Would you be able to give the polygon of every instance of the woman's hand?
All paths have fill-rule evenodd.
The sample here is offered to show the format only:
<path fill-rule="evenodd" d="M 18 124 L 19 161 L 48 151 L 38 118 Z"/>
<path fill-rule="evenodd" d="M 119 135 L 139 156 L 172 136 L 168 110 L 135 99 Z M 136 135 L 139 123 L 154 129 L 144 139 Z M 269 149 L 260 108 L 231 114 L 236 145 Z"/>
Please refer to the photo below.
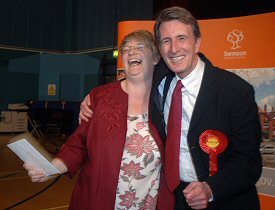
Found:
<path fill-rule="evenodd" d="M 24 163 L 23 166 L 28 172 L 28 174 L 32 182 L 43 182 L 48 180 L 52 177 L 49 176 L 46 176 L 45 171 L 43 169 L 37 168 L 37 167 L 33 165 L 28 163 Z"/>
<path fill-rule="evenodd" d="M 37 167 L 29 163 L 24 163 L 23 166 L 28 172 L 29 177 L 30 177 L 32 182 L 43 182 L 48 180 L 51 179 L 55 178 L 57 174 L 49 176 L 46 176 L 46 174 L 44 170 Z M 60 174 L 64 174 L 64 173 L 68 172 L 68 168 L 67 167 L 62 160 L 58 158 L 54 158 L 51 162 L 53 166 L 59 170 Z"/>

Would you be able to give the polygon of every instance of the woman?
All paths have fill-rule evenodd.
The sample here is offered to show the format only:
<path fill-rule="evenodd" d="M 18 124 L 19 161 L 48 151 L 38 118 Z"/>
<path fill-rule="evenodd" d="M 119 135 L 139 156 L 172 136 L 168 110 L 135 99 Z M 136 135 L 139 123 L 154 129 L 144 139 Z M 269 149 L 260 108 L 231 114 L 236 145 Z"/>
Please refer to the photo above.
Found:
<path fill-rule="evenodd" d="M 161 169 L 164 149 L 161 139 L 157 131 L 148 118 L 148 107 L 150 90 L 152 82 L 154 67 L 158 62 L 160 57 L 154 38 L 150 32 L 141 30 L 130 33 L 123 39 L 120 50 L 125 71 L 126 79 L 101 86 L 92 90 L 89 95 L 91 100 L 92 117 L 89 123 L 83 121 L 79 127 L 62 147 L 56 158 L 52 162 L 55 167 L 70 177 L 74 176 L 80 168 L 80 174 L 71 198 L 70 209 L 89 209 L 96 210 L 129 209 L 162 209 L 166 210 L 173 209 L 173 195 L 167 190 Z M 24 164 L 33 182 L 49 180 L 43 173 L 32 166 Z"/>

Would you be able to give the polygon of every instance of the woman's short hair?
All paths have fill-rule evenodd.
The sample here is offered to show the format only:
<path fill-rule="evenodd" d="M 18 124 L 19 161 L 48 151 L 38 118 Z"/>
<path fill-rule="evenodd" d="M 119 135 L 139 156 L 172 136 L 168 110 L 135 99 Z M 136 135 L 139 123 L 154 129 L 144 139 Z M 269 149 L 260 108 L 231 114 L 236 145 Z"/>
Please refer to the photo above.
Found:
<path fill-rule="evenodd" d="M 122 55 L 122 53 L 123 49 L 127 43 L 128 42 L 132 40 L 134 40 L 143 44 L 144 44 L 152 51 L 154 59 L 156 59 L 158 62 L 160 59 L 160 55 L 156 42 L 155 38 L 151 32 L 144 30 L 139 30 L 132 32 L 125 36 L 122 41 L 119 50 Z"/>

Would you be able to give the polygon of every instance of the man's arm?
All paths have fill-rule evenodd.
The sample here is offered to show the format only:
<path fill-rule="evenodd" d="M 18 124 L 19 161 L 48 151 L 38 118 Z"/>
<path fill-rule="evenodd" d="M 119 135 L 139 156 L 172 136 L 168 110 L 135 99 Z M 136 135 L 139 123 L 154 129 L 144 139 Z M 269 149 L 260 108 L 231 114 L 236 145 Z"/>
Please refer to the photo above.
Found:
<path fill-rule="evenodd" d="M 211 188 L 214 196 L 214 201 L 220 205 L 227 202 L 232 196 L 240 195 L 251 187 L 255 185 L 261 174 L 262 167 L 261 156 L 259 151 L 259 147 L 261 139 L 261 130 L 258 113 L 258 108 L 254 96 L 254 91 L 252 86 L 241 86 L 240 88 L 233 91 L 231 96 L 227 94 L 227 97 L 231 99 L 232 103 L 229 121 L 230 128 L 229 143 L 230 155 L 225 164 L 221 163 L 222 165 L 217 173 L 206 181 Z"/>
<path fill-rule="evenodd" d="M 93 112 L 90 108 L 91 103 L 89 93 L 84 99 L 81 104 L 80 108 L 79 119 L 79 125 L 81 122 L 81 120 L 88 122 L 89 120 L 92 116 Z"/>

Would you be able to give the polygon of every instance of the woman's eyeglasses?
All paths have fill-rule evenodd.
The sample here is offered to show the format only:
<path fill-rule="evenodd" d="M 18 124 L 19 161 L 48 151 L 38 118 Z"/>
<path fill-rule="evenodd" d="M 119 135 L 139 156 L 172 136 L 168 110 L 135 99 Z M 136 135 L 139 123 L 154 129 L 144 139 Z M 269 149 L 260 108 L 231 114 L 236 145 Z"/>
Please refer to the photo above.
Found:
<path fill-rule="evenodd" d="M 147 45 L 143 44 L 135 44 L 137 45 L 128 46 L 124 46 L 122 49 L 122 54 L 128 54 L 132 48 L 133 49 L 136 51 L 140 51 L 144 50 Z"/>

